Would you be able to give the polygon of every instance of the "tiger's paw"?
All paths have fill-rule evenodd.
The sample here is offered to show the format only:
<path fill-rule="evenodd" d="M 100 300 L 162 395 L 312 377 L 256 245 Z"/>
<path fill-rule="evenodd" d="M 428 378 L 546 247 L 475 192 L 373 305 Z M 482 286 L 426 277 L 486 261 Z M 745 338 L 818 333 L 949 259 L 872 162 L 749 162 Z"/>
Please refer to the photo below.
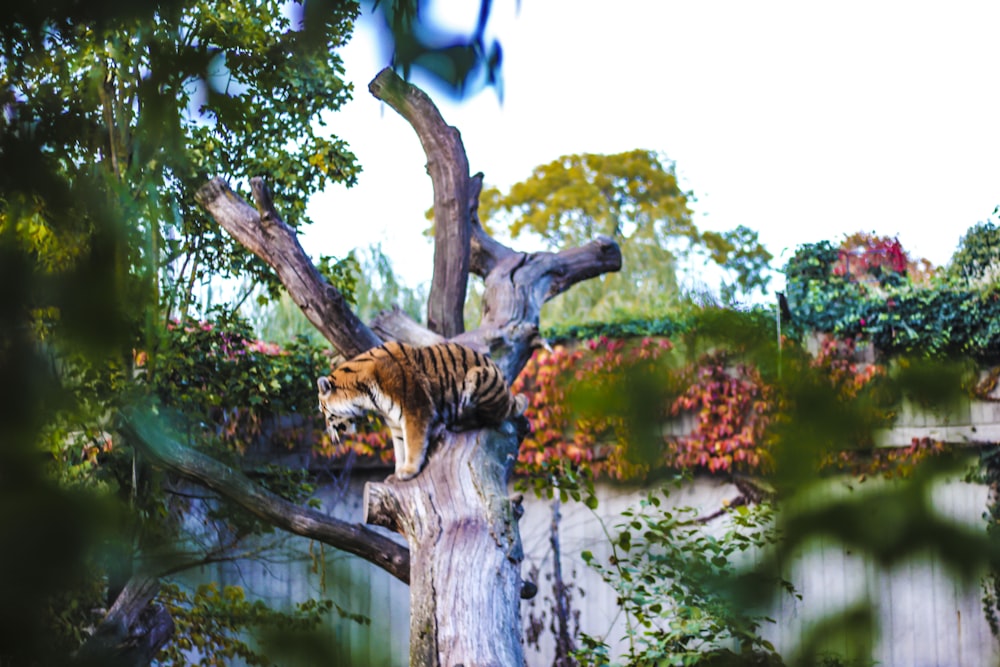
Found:
<path fill-rule="evenodd" d="M 396 468 L 395 476 L 398 480 L 405 481 L 412 479 L 419 473 L 419 469 L 415 466 L 411 465 L 403 465 Z"/>

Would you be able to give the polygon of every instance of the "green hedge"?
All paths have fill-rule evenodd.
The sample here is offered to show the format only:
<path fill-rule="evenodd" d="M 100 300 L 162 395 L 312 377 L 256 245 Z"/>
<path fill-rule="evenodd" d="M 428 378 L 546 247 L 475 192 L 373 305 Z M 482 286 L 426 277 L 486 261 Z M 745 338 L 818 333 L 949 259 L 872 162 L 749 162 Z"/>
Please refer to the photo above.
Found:
<path fill-rule="evenodd" d="M 833 269 L 839 257 L 839 250 L 827 242 L 800 246 L 786 267 L 787 296 L 795 327 L 799 332 L 812 331 L 825 332 L 844 337 L 860 337 L 871 341 L 879 351 L 888 355 L 907 354 L 930 357 L 965 356 L 984 362 L 1000 362 L 1000 290 L 995 286 L 977 287 L 967 282 L 937 277 L 925 285 L 916 285 L 900 274 L 875 275 L 867 282 L 858 282 L 850 276 L 836 275 Z"/>

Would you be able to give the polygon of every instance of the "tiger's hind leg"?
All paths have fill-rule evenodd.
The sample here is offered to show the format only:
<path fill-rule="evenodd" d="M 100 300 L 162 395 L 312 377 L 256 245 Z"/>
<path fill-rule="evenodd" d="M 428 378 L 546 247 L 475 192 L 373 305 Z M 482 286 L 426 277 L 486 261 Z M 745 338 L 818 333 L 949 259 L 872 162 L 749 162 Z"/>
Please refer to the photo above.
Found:
<path fill-rule="evenodd" d="M 507 418 L 523 415 L 529 400 L 523 395 L 512 396 L 505 382 L 495 369 L 484 367 L 474 367 L 467 372 L 460 397 L 454 430 L 468 430 L 490 425 L 497 425 Z"/>
<path fill-rule="evenodd" d="M 466 374 L 457 403 L 455 416 L 450 425 L 451 429 L 455 431 L 473 430 L 483 425 L 479 415 L 480 406 L 478 394 L 481 390 L 481 386 L 486 379 L 484 375 L 490 371 L 483 367 L 472 367 Z"/>

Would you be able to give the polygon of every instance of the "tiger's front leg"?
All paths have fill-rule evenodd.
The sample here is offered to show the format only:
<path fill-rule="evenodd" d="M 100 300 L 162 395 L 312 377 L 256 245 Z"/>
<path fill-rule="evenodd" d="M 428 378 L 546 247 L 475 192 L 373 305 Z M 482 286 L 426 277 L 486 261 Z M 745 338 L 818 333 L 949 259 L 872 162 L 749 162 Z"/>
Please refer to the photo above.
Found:
<path fill-rule="evenodd" d="M 425 461 L 429 443 L 430 431 L 430 416 L 417 415 L 419 416 L 408 415 L 403 417 L 403 440 L 402 444 L 405 456 L 401 457 L 397 447 L 396 472 L 396 477 L 401 480 L 411 479 L 419 473 Z"/>
<path fill-rule="evenodd" d="M 394 453 L 394 457 L 395 473 L 397 477 L 402 479 L 401 473 L 406 461 L 406 449 L 404 432 L 401 426 L 394 423 L 389 423 L 392 438 Z"/>

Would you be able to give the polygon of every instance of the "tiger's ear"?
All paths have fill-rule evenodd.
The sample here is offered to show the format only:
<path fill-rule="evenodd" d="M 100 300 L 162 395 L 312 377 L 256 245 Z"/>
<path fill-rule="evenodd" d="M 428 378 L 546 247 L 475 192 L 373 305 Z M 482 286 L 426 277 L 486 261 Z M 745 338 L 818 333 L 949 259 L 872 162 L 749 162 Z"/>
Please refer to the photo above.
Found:
<path fill-rule="evenodd" d="M 333 386 L 328 377 L 322 376 L 317 379 L 317 386 L 320 394 L 325 396 L 333 391 Z"/>

